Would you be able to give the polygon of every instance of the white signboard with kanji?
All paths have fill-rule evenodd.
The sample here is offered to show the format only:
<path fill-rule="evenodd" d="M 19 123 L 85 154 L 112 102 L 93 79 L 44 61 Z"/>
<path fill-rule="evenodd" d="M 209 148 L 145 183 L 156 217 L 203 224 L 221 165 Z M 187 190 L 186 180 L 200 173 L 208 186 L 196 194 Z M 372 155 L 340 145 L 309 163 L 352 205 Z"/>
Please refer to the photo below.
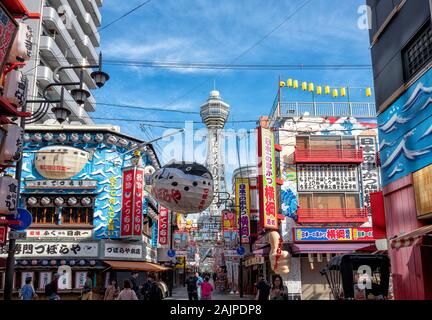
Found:
<path fill-rule="evenodd" d="M 40 272 L 39 275 L 39 284 L 38 289 L 44 289 L 46 285 L 52 281 L 52 272 Z"/>
<path fill-rule="evenodd" d="M 98 257 L 98 243 L 92 242 L 26 242 L 16 244 L 15 257 L 31 257 L 40 258 L 44 257 L 51 258 L 74 258 L 78 257 L 83 258 L 94 258 Z M 0 257 L 7 257 L 7 246 L 2 246 L 0 249 Z"/>
<path fill-rule="evenodd" d="M 142 259 L 143 253 L 143 248 L 141 244 L 114 243 L 104 243 L 104 257 L 107 258 L 133 259 Z"/>
<path fill-rule="evenodd" d="M 75 289 L 82 289 L 84 287 L 86 279 L 87 273 L 88 272 L 75 272 Z"/>
<path fill-rule="evenodd" d="M 27 239 L 35 238 L 38 239 L 55 239 L 59 238 L 68 239 L 92 239 L 92 230 L 80 230 L 58 229 L 36 229 L 32 230 L 26 230 Z"/>

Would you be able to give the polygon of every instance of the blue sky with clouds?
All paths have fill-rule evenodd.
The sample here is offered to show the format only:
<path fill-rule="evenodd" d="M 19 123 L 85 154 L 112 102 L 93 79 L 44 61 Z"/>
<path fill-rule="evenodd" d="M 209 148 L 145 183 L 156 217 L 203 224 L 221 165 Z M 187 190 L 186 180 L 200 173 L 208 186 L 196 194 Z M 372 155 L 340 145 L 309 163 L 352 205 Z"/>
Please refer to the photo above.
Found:
<path fill-rule="evenodd" d="M 102 48 L 106 60 L 168 61 L 230 63 L 284 20 L 305 1 L 297 0 L 219 0 L 169 0 L 159 1 L 153 0 L 146 5 L 119 22 L 101 32 Z M 166 69 L 125 66 L 115 66 L 107 64 L 105 68 L 112 78 L 103 89 L 94 92 L 98 101 L 103 102 L 200 112 L 199 108 L 213 88 L 213 79 L 225 100 L 231 105 L 230 120 L 257 120 L 260 115 L 268 115 L 277 92 L 278 76 L 334 86 L 372 86 L 372 70 L 320 70 L 268 71 Z M 235 63 L 242 64 L 371 64 L 368 31 L 358 29 L 358 7 L 364 4 L 364 0 L 312 0 L 280 28 Z M 110 107 L 99 105 L 93 117 L 100 118 L 140 119 L 144 121 L 200 121 L 199 114 L 185 114 Z M 105 0 L 102 8 L 103 26 L 140 4 L 144 0 Z M 138 122 L 96 120 L 97 123 L 114 123 L 121 126 L 123 132 L 143 139 L 147 138 L 141 130 Z M 293 100 L 310 101 L 310 95 L 291 91 L 286 97 Z M 226 126 L 231 129 L 254 128 L 255 123 L 230 124 Z M 152 127 L 152 135 L 157 137 L 163 134 L 165 129 Z M 165 126 L 184 127 L 184 124 L 168 123 L 158 123 Z M 242 164 L 256 160 L 243 156 Z M 161 147 L 169 142 L 161 142 Z M 170 160 L 166 154 L 164 161 Z M 196 128 L 203 127 L 197 123 Z"/>

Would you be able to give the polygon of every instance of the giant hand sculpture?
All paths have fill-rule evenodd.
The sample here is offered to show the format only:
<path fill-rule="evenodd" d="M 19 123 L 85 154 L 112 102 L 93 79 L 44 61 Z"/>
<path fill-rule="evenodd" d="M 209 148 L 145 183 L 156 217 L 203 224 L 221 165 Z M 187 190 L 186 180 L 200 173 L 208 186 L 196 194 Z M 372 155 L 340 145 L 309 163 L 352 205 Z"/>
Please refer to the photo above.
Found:
<path fill-rule="evenodd" d="M 270 263 L 271 261 L 271 266 L 275 273 L 281 275 L 290 273 L 290 256 L 288 251 L 282 251 L 282 239 L 279 233 L 275 231 L 270 231 L 272 232 L 267 233 L 268 238 L 271 248 L 269 255 Z"/>

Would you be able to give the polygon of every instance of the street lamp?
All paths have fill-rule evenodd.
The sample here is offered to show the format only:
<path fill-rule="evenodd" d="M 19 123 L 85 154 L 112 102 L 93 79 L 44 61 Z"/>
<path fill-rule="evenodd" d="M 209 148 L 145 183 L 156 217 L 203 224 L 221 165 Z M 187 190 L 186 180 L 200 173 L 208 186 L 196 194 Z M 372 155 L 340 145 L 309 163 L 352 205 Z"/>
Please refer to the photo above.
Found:
<path fill-rule="evenodd" d="M 39 121 L 45 116 L 49 109 L 50 104 L 59 104 L 51 109 L 59 123 L 63 123 L 70 116 L 71 111 L 64 106 L 64 91 L 67 86 L 79 86 L 79 89 L 75 89 L 71 90 L 71 94 L 77 103 L 81 105 L 85 103 L 90 94 L 87 90 L 83 89 L 83 70 L 98 68 L 99 70 L 92 73 L 91 75 L 99 89 L 109 80 L 109 75 L 101 71 L 102 65 L 102 53 L 99 54 L 99 64 L 95 65 L 83 65 L 60 67 L 55 70 L 53 75 L 54 83 L 50 83 L 43 91 L 43 99 L 35 100 L 29 100 L 23 105 L 22 112 L 27 112 L 27 104 L 40 104 L 40 106 L 30 119 L 22 118 L 20 124 L 24 132 L 25 125 Z M 16 240 L 9 236 L 9 242 L 8 255 L 6 265 L 4 295 L 4 300 L 12 300 L 13 278 L 15 268 L 15 255 Z M 81 69 L 79 82 L 63 82 L 59 81 L 58 72 L 67 69 Z M 15 178 L 18 182 L 17 195 L 17 199 L 20 199 L 21 173 L 22 171 L 23 161 L 22 157 L 17 163 L 16 168 Z M 47 91 L 53 87 L 61 87 L 60 99 L 53 100 L 47 97 Z"/>

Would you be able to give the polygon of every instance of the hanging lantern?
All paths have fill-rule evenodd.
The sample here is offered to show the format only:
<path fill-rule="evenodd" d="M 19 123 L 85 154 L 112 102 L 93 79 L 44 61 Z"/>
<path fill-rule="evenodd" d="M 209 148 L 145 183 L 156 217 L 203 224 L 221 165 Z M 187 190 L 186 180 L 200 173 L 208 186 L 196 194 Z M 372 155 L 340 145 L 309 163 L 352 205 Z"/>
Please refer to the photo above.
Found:
<path fill-rule="evenodd" d="M 293 81 L 291 78 L 287 80 L 287 87 L 292 87 L 293 85 Z"/>
<path fill-rule="evenodd" d="M 305 91 L 307 90 L 307 82 L 302 82 L 302 90 Z"/>
<path fill-rule="evenodd" d="M 212 175 L 207 168 L 197 163 L 179 162 L 172 162 L 155 172 L 152 176 L 150 180 L 152 188 L 151 193 L 156 200 L 165 207 L 173 211 L 184 214 L 191 213 L 200 213 L 209 207 L 213 199 L 214 188 Z"/>
<path fill-rule="evenodd" d="M 321 86 L 317 86 L 316 91 L 317 94 L 320 95 L 322 94 L 322 87 Z"/>
<path fill-rule="evenodd" d="M 72 142 L 78 142 L 79 140 L 79 135 L 76 133 L 72 133 L 70 139 Z"/>
<path fill-rule="evenodd" d="M 107 138 L 107 142 L 111 144 L 115 144 L 116 143 L 118 139 L 114 136 L 113 135 L 109 135 Z"/>
<path fill-rule="evenodd" d="M 121 138 L 118 142 L 119 146 L 124 147 L 126 147 L 127 146 L 129 142 L 125 139 Z"/>
<path fill-rule="evenodd" d="M 104 139 L 104 135 L 100 133 L 97 133 L 95 136 L 95 141 L 98 143 L 102 142 Z"/>
<path fill-rule="evenodd" d="M 33 266 L 38 264 L 38 261 L 36 260 L 32 260 L 31 263 Z"/>
<path fill-rule="evenodd" d="M 25 23 L 21 22 L 19 25 L 18 33 L 16 34 L 13 45 L 9 54 L 8 63 L 22 62 L 30 60 L 32 54 L 33 48 L 33 31 L 31 27 Z"/>
<path fill-rule="evenodd" d="M 369 97 L 372 95 L 372 89 L 369 87 L 367 87 L 366 90 L 366 96 Z"/>
<path fill-rule="evenodd" d="M 24 142 L 29 142 L 31 139 L 29 134 L 27 133 L 25 133 L 24 136 Z"/>
<path fill-rule="evenodd" d="M 89 133 L 85 133 L 82 138 L 83 142 L 87 142 L 91 141 L 92 137 Z"/>
<path fill-rule="evenodd" d="M 309 92 L 314 92 L 314 84 L 313 83 L 309 83 L 308 88 Z"/>
<path fill-rule="evenodd" d="M 73 197 L 70 197 L 67 201 L 68 205 L 72 206 L 76 205 L 78 201 L 77 202 L 77 198 Z"/>
<path fill-rule="evenodd" d="M 328 95 L 330 94 L 330 86 L 325 86 L 325 94 Z"/>
<path fill-rule="evenodd" d="M 293 88 L 297 89 L 299 86 L 298 80 L 294 80 L 293 83 Z"/>
<path fill-rule="evenodd" d="M 23 147 L 24 132 L 22 128 L 14 124 L 5 124 L 0 127 L 3 134 L 3 138 L 0 142 L 0 165 L 8 165 L 12 164 L 16 161 L 20 160 Z"/>
<path fill-rule="evenodd" d="M 55 198 L 54 202 L 56 206 L 62 206 L 64 203 L 64 199 L 62 197 L 59 197 Z"/>
<path fill-rule="evenodd" d="M 341 90 L 341 96 L 344 97 L 346 96 L 347 92 L 345 87 L 342 87 Z"/>
<path fill-rule="evenodd" d="M 285 82 L 284 81 L 280 81 L 279 86 L 281 87 L 285 87 Z"/>
<path fill-rule="evenodd" d="M 27 199 L 27 204 L 31 206 L 33 206 L 37 204 L 37 199 L 35 197 L 31 197 Z"/>
<path fill-rule="evenodd" d="M 27 95 L 27 90 L 28 80 L 26 76 L 22 72 L 18 70 L 13 70 L 7 74 L 5 82 L 3 97 L 9 101 L 13 106 L 20 108 L 25 104 Z"/>
<path fill-rule="evenodd" d="M 48 197 L 43 197 L 41 200 L 41 204 L 44 206 L 48 206 L 51 202 L 50 198 Z"/>
<path fill-rule="evenodd" d="M 90 205 L 92 201 L 91 202 L 91 198 L 87 197 L 85 197 L 81 199 L 81 204 L 84 206 L 88 206 Z"/>
<path fill-rule="evenodd" d="M 59 142 L 63 142 L 66 141 L 67 137 L 66 134 L 62 133 L 60 133 L 57 138 L 58 143 Z"/>
<path fill-rule="evenodd" d="M 32 138 L 32 141 L 35 142 L 39 142 L 42 140 L 42 136 L 41 133 L 35 133 Z"/>
<path fill-rule="evenodd" d="M 12 177 L 7 175 L 0 177 L 0 214 L 10 214 L 14 213 L 17 207 L 17 195 L 18 181 Z"/>
<path fill-rule="evenodd" d="M 338 97 L 339 94 L 337 89 L 334 89 L 333 92 L 333 96 L 334 98 Z"/>
<path fill-rule="evenodd" d="M 51 259 L 50 264 L 54 266 L 55 265 L 57 265 L 57 261 L 56 260 L 52 260 Z"/>

